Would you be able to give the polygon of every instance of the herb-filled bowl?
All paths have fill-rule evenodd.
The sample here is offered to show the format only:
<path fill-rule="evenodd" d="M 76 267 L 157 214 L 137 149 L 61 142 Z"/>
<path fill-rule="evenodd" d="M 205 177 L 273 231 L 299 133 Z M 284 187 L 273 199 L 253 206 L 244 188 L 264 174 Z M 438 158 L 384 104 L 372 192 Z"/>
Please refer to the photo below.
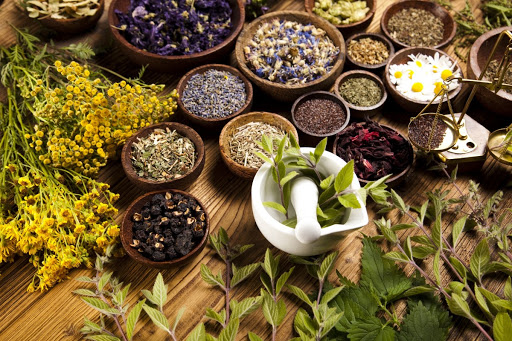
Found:
<path fill-rule="evenodd" d="M 317 239 L 313 238 L 306 243 L 302 242 L 300 237 L 296 236 L 296 230 L 281 223 L 286 219 L 281 213 L 269 207 L 264 206 L 262 202 L 280 202 L 280 194 L 276 184 L 273 179 L 270 164 L 265 164 L 259 169 L 254 178 L 251 189 L 251 199 L 254 218 L 261 233 L 274 246 L 290 254 L 301 256 L 309 256 L 321 254 L 335 248 L 339 241 L 350 233 L 368 224 L 368 217 L 366 209 L 360 198 L 358 198 L 361 208 L 350 209 L 344 222 L 322 228 Z M 347 164 L 344 160 L 325 150 L 317 166 L 320 173 L 325 174 L 336 174 Z M 348 189 L 356 191 L 361 187 L 355 175 Z M 307 155 L 316 149 L 304 147 L 300 150 Z M 290 203 L 289 210 L 289 217 L 295 217 L 295 212 Z"/>
<path fill-rule="evenodd" d="M 121 160 L 123 168 L 128 179 L 135 185 L 145 191 L 152 191 L 172 188 L 185 189 L 194 182 L 203 170 L 205 161 L 205 150 L 203 141 L 198 133 L 188 126 L 174 122 L 165 122 L 151 125 L 139 131 L 128 139 L 122 149 Z"/>
<path fill-rule="evenodd" d="M 382 72 L 390 58 L 394 55 L 395 49 L 392 43 L 384 36 L 382 34 L 369 32 L 365 32 L 352 35 L 346 41 L 347 58 L 346 63 L 347 68 L 360 69 L 377 73 Z"/>
<path fill-rule="evenodd" d="M 277 114 L 266 112 L 253 112 L 236 117 L 225 125 L 220 134 L 219 139 L 219 146 L 222 159 L 230 171 L 237 176 L 247 179 L 253 179 L 259 168 L 264 162 L 253 153 L 253 150 L 264 152 L 255 142 L 261 140 L 262 134 L 273 135 L 274 138 L 281 138 L 282 135 L 289 133 L 294 135 L 298 141 L 298 134 L 293 124 L 284 117 Z"/>
<path fill-rule="evenodd" d="M 370 72 L 362 70 L 354 70 L 343 73 L 336 81 L 334 87 L 335 92 L 350 110 L 350 116 L 360 118 L 371 117 L 381 112 L 384 105 L 387 99 L 387 93 L 384 85 L 380 78 Z"/>
<path fill-rule="evenodd" d="M 335 24 L 336 28 L 345 36 L 349 36 L 352 34 L 363 31 L 369 26 L 373 19 L 376 11 L 377 5 L 377 0 L 365 0 L 367 10 L 363 17 L 359 20 L 345 24 L 339 23 Z M 321 1 L 315 0 L 305 0 L 305 8 L 307 12 L 313 14 L 317 15 L 315 12 L 315 5 Z M 329 15 L 329 9 L 327 9 L 327 12 L 321 11 Z M 321 15 L 318 16 L 322 17 Z"/>
<path fill-rule="evenodd" d="M 279 101 L 286 102 L 292 102 L 303 94 L 313 91 L 329 89 L 341 72 L 345 61 L 345 43 L 342 35 L 332 24 L 321 18 L 305 12 L 293 11 L 279 11 L 263 15 L 246 26 L 238 38 L 235 49 L 235 57 L 237 66 L 248 79 L 269 96 Z M 297 47 L 296 41 L 302 45 Z M 312 51 L 319 51 L 316 55 Z"/>
<path fill-rule="evenodd" d="M 130 258 L 141 264 L 156 268 L 167 268 L 188 263 L 200 253 L 207 243 L 210 228 L 209 217 L 204 205 L 195 197 L 189 193 L 174 189 L 149 192 L 137 198 L 127 209 L 123 219 L 120 231 L 120 237 L 123 247 Z"/>
<path fill-rule="evenodd" d="M 219 0 L 209 3 L 209 12 L 202 13 L 195 22 L 188 19 L 188 12 L 179 13 L 175 11 L 171 12 L 157 11 L 163 15 L 158 25 L 149 25 L 154 19 L 143 5 L 152 6 L 160 5 L 164 9 L 164 3 L 160 0 L 148 2 L 137 0 L 113 0 L 110 5 L 108 16 L 110 29 L 121 51 L 133 62 L 140 65 L 147 65 L 152 69 L 172 73 L 182 72 L 196 66 L 222 60 L 230 53 L 243 26 L 245 19 L 245 2 L 241 0 Z M 169 36 L 162 36 L 162 32 L 171 31 L 172 27 L 163 29 L 162 25 L 178 24 L 183 19 L 183 27 L 173 28 L 177 33 Z M 225 22 L 218 27 L 214 27 L 213 21 L 205 18 L 215 14 Z M 122 20 L 134 20 L 129 24 L 121 24 L 119 12 L 127 18 Z M 128 38 L 122 34 L 120 30 L 130 30 Z M 175 35 L 180 36 L 180 41 L 173 41 Z M 230 27 L 223 27 L 229 20 L 231 24 Z M 187 2 L 187 6 L 193 6 L 193 2 Z M 229 10 L 222 6 L 229 5 Z M 130 3 L 134 3 L 133 10 Z"/>
<path fill-rule="evenodd" d="M 463 76 L 462 70 L 456 60 L 443 51 L 436 49 L 424 47 L 412 47 L 400 50 L 390 59 L 385 68 L 383 80 L 387 90 L 395 102 L 409 114 L 416 115 L 431 101 L 435 94 L 443 84 L 443 80 L 451 76 Z M 453 102 L 460 92 L 462 88 L 462 83 L 457 81 L 452 81 L 449 86 L 448 98 Z M 432 104 L 430 109 L 435 112 L 440 100 L 439 96 Z M 443 100 L 442 111 L 447 108 L 446 100 Z"/>
<path fill-rule="evenodd" d="M 239 115 L 250 111 L 253 101 L 253 90 L 252 85 L 244 75 L 235 68 L 227 65 L 219 64 L 208 64 L 196 68 L 190 71 L 182 77 L 177 86 L 178 98 L 177 103 L 181 113 L 189 120 L 193 123 L 206 128 L 217 129 L 222 127 L 226 122 Z"/>

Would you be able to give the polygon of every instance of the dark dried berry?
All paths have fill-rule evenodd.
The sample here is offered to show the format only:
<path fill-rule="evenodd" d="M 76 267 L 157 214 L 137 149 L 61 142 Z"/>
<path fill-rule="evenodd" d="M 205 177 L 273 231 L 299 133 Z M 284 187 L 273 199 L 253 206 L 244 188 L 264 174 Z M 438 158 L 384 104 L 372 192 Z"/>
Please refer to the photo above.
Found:
<path fill-rule="evenodd" d="M 152 197 L 151 202 L 154 205 L 160 205 L 161 202 L 165 201 L 165 199 L 163 195 L 161 194 L 157 194 Z"/>
<path fill-rule="evenodd" d="M 193 236 L 194 238 L 198 239 L 202 239 L 204 237 L 204 233 L 205 234 L 203 229 L 201 228 L 197 228 L 192 230 Z"/>
<path fill-rule="evenodd" d="M 132 217 L 132 219 L 134 222 L 138 222 L 142 221 L 142 217 L 143 218 L 141 214 L 139 213 L 135 213 Z"/>
<path fill-rule="evenodd" d="M 148 247 L 147 245 L 144 249 L 144 252 L 148 254 L 152 254 L 154 251 L 154 247 L 148 245 Z"/>
<path fill-rule="evenodd" d="M 163 232 L 163 230 L 161 226 L 157 225 L 155 225 L 153 231 L 158 234 L 162 234 Z"/>
<path fill-rule="evenodd" d="M 151 206 L 151 202 L 150 201 L 146 201 L 148 202 L 145 202 L 142 208 L 149 208 Z"/>
<path fill-rule="evenodd" d="M 174 244 L 175 243 L 175 239 L 171 236 L 166 236 L 163 241 L 163 242 L 166 246 L 170 246 Z"/>
<path fill-rule="evenodd" d="M 142 209 L 141 213 L 144 218 L 150 217 L 150 209 L 147 207 L 146 207 Z"/>
<path fill-rule="evenodd" d="M 173 235 L 173 233 L 171 229 L 169 227 L 167 230 L 166 228 L 163 232 L 165 236 L 166 237 L 172 237 Z"/>
<path fill-rule="evenodd" d="M 140 230 L 144 229 L 144 223 L 140 222 L 135 222 L 133 225 L 133 230 Z"/>
<path fill-rule="evenodd" d="M 166 250 L 165 254 L 166 253 L 167 258 L 171 260 L 177 258 L 178 256 L 174 247 L 172 246 L 171 246 Z"/>
<path fill-rule="evenodd" d="M 190 252 L 193 247 L 192 238 L 192 232 L 189 230 L 184 230 L 176 239 L 175 247 L 177 252 L 182 255 L 186 255 Z"/>
<path fill-rule="evenodd" d="M 170 192 L 166 192 L 165 195 L 165 199 L 168 200 L 172 199 L 172 193 Z"/>
<path fill-rule="evenodd" d="M 178 225 L 171 226 L 171 228 L 170 228 L 173 233 L 173 234 L 177 235 L 181 233 L 183 230 L 185 226 L 181 224 L 176 224 Z"/>
<path fill-rule="evenodd" d="M 183 195 L 182 195 L 178 193 L 176 193 L 173 197 L 173 199 L 179 201 L 183 199 L 184 198 Z"/>
<path fill-rule="evenodd" d="M 166 256 L 165 255 L 163 252 L 157 251 L 153 253 L 151 257 L 154 261 L 164 261 Z"/>
<path fill-rule="evenodd" d="M 151 215 L 154 217 L 156 217 L 160 215 L 161 214 L 161 210 L 160 206 L 156 205 L 152 205 L 150 211 L 151 211 Z"/>
<path fill-rule="evenodd" d="M 147 237 L 146 233 L 142 230 L 139 230 L 135 231 L 135 237 L 140 240 L 145 240 Z"/>

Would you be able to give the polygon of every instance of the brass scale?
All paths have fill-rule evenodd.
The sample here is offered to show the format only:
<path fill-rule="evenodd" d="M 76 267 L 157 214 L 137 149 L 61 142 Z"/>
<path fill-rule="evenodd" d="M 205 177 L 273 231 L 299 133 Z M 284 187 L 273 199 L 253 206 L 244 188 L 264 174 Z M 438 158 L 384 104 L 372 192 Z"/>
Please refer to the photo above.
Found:
<path fill-rule="evenodd" d="M 477 90 L 477 86 L 483 86 L 496 93 L 501 89 L 512 89 L 512 85 L 503 83 L 505 75 L 509 66 L 512 49 L 512 33 L 506 29 L 499 35 L 486 64 L 477 80 L 451 76 L 444 81 L 444 86 L 416 117 L 412 118 L 409 127 L 409 136 L 411 143 L 419 149 L 435 153 L 444 163 L 485 160 L 487 148 L 496 161 L 512 166 L 512 131 L 512 124 L 506 128 L 500 129 L 490 134 L 486 129 L 466 114 Z M 461 113 L 455 114 L 452 108 L 448 94 L 448 84 L 453 80 L 474 85 Z M 427 146 L 423 145 L 411 138 L 410 128 L 413 121 L 430 116 L 435 116 L 432 120 L 432 127 L 429 133 Z M 484 82 L 483 78 L 501 41 L 506 36 L 509 40 L 495 76 L 492 80 Z M 431 148 L 434 134 L 440 119 L 447 125 L 444 137 L 440 145 Z M 437 98 L 440 98 L 436 113 L 424 113 Z M 445 115 L 440 114 L 444 97 L 448 106 L 449 114 Z M 480 134 L 475 133 L 480 129 L 488 133 Z"/>

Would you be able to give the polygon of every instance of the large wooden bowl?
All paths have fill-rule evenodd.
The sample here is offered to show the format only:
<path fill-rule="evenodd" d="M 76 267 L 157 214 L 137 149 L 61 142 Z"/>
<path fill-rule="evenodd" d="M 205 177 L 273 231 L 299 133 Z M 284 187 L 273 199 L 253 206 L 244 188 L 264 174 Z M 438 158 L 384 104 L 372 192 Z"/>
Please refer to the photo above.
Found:
<path fill-rule="evenodd" d="M 210 229 L 210 225 L 209 216 L 204 205 L 201 202 L 201 201 L 189 193 L 174 189 L 162 190 L 147 193 L 135 199 L 125 212 L 120 230 L 120 237 L 122 245 L 128 256 L 140 264 L 155 268 L 167 268 L 188 263 L 201 252 L 207 243 Z M 174 194 L 178 193 L 196 200 L 203 210 L 205 214 L 205 219 L 204 236 L 198 244 L 186 255 L 176 259 L 165 261 L 154 261 L 146 257 L 140 253 L 134 248 L 130 246 L 133 240 L 133 223 L 131 218 L 133 214 L 141 211 L 143 206 L 156 194 L 165 194 L 166 192 L 170 192 Z"/>
<path fill-rule="evenodd" d="M 152 69 L 171 73 L 176 72 L 181 72 L 196 66 L 210 63 L 224 59 L 229 54 L 232 49 L 236 39 L 243 27 L 245 19 L 245 2 L 242 0 L 227 0 L 231 3 L 232 12 L 231 19 L 233 26 L 231 34 L 221 43 L 207 50 L 190 55 L 164 56 L 142 50 L 132 45 L 122 36 L 117 28 L 119 21 L 118 17 L 114 12 L 116 9 L 122 12 L 128 12 L 131 0 L 113 0 L 110 5 L 108 15 L 109 25 L 114 38 L 116 40 L 121 51 L 133 62 L 140 65 L 147 65 Z"/>
<path fill-rule="evenodd" d="M 346 66 L 350 68 L 364 70 L 376 73 L 382 72 L 390 58 L 394 55 L 395 51 L 394 45 L 384 36 L 382 34 L 369 32 L 365 32 L 359 33 L 353 35 L 346 40 L 346 47 L 347 55 Z M 357 61 L 349 55 L 349 45 L 351 41 L 357 41 L 365 38 L 370 38 L 374 40 L 382 42 L 387 47 L 389 52 L 389 56 L 386 60 L 381 63 L 377 64 L 365 64 Z"/>
<path fill-rule="evenodd" d="M 389 72 L 390 65 L 401 64 L 406 64 L 409 60 L 408 56 L 412 54 L 414 55 L 421 54 L 430 56 L 434 56 L 436 52 L 442 55 L 449 57 L 452 63 L 455 62 L 454 73 L 459 70 L 462 77 L 462 71 L 457 61 L 446 53 L 437 49 L 422 47 L 413 47 L 409 48 L 406 48 L 399 51 L 390 59 L 384 70 L 384 83 L 388 92 L 396 103 L 400 106 L 407 112 L 416 115 L 430 102 L 428 101 L 420 101 L 407 98 L 397 91 L 395 85 L 391 83 Z M 462 89 L 462 83 L 459 82 L 459 85 L 449 93 L 449 99 L 453 102 Z M 439 102 L 437 101 L 429 107 L 435 112 L 436 109 Z M 447 106 L 446 101 L 443 101 L 443 110 L 445 110 Z"/>
<path fill-rule="evenodd" d="M 362 70 L 354 70 L 343 73 L 336 81 L 334 87 L 335 92 L 349 109 L 352 117 L 360 118 L 364 118 L 371 117 L 381 112 L 384 105 L 387 99 L 387 94 L 386 89 L 381 79 L 374 74 L 370 72 Z M 382 96 L 381 100 L 376 104 L 372 106 L 364 107 L 355 105 L 345 100 L 341 95 L 340 90 L 340 86 L 346 81 L 352 78 L 358 78 L 361 77 L 367 78 L 376 82 L 381 90 Z"/>
<path fill-rule="evenodd" d="M 77 18 L 67 19 L 58 19 L 52 18 L 48 16 L 39 18 L 39 22 L 45 26 L 55 31 L 60 34 L 67 35 L 73 35 L 78 34 L 93 28 L 97 23 L 101 16 L 104 10 L 105 5 L 104 0 L 99 0 L 99 6 L 95 14 L 91 16 L 86 16 Z"/>
<path fill-rule="evenodd" d="M 206 65 L 200 66 L 192 70 L 183 76 L 179 82 L 177 88 L 176 87 L 179 96 L 177 102 L 180 112 L 192 122 L 200 126 L 211 129 L 220 129 L 226 122 L 239 115 L 250 111 L 253 103 L 253 88 L 251 82 L 237 69 L 233 67 L 221 64 L 208 64 Z M 188 82 L 193 75 L 198 74 L 202 74 L 211 69 L 228 72 L 241 78 L 245 85 L 247 98 L 245 104 L 237 111 L 225 117 L 217 118 L 206 118 L 196 115 L 187 109 L 183 103 L 182 96 Z"/>
<path fill-rule="evenodd" d="M 203 141 L 197 132 L 188 126 L 174 122 L 165 122 L 151 125 L 139 131 L 128 139 L 123 147 L 121 155 L 121 160 L 123 168 L 128 179 L 136 186 L 145 191 L 149 191 L 162 190 L 172 188 L 184 189 L 191 185 L 197 178 L 203 170 L 205 161 L 205 149 Z M 143 138 L 149 135 L 156 129 L 166 129 L 176 130 L 181 135 L 190 139 L 194 144 L 196 149 L 197 157 L 195 164 L 188 172 L 179 178 L 164 182 L 160 182 L 139 177 L 133 167 L 131 157 L 132 147 L 133 143 L 138 141 L 139 138 Z"/>
<path fill-rule="evenodd" d="M 470 50 L 469 59 L 467 65 L 467 69 L 468 77 L 474 79 L 478 79 L 488 59 L 500 33 L 504 30 L 512 30 L 512 26 L 496 28 L 484 34 L 476 40 Z M 503 116 L 512 117 L 512 94 L 502 90 L 495 92 L 481 86 L 477 86 L 476 97 L 479 102 L 487 109 L 495 113 Z M 493 59 L 500 61 L 504 53 L 505 48 L 508 42 L 508 37 L 504 37 L 495 53 Z"/>
<path fill-rule="evenodd" d="M 377 5 L 377 0 L 366 0 L 367 6 L 370 9 L 362 20 L 354 23 L 343 25 L 334 25 L 346 37 L 358 32 L 364 31 L 370 24 L 374 17 Z M 315 4 L 315 0 L 305 0 L 305 8 L 308 13 L 316 15 L 313 10 Z"/>
<path fill-rule="evenodd" d="M 334 26 L 324 19 L 312 14 L 298 11 L 279 11 L 264 15 L 247 25 L 238 38 L 235 49 L 235 56 L 238 67 L 247 78 L 258 87 L 273 98 L 280 101 L 287 102 L 291 102 L 302 95 L 312 91 L 328 89 L 332 86 L 336 78 L 341 74 L 345 60 L 345 43 L 342 35 Z M 254 72 L 248 68 L 244 52 L 244 48 L 253 37 L 255 33 L 263 22 L 269 21 L 276 19 L 287 20 L 299 22 L 305 24 L 311 24 L 326 31 L 327 35 L 340 50 L 338 57 L 332 69 L 329 73 L 318 79 L 304 84 L 292 85 L 288 85 L 269 81 L 258 76 Z"/>
<path fill-rule="evenodd" d="M 397 49 L 405 48 L 409 46 L 392 37 L 388 29 L 388 23 L 391 17 L 401 10 L 408 8 L 415 8 L 424 10 L 430 12 L 443 21 L 444 29 L 443 38 L 440 43 L 431 47 L 439 49 L 448 45 L 454 38 L 456 31 L 456 24 L 453 18 L 448 11 L 438 4 L 430 1 L 414 0 L 406 0 L 404 1 L 399 1 L 392 4 L 383 12 L 381 19 L 381 29 L 385 36 L 392 41 Z"/>
<path fill-rule="evenodd" d="M 258 170 L 257 168 L 246 167 L 237 163 L 231 159 L 229 149 L 229 142 L 231 138 L 236 131 L 236 129 L 250 122 L 263 122 L 277 127 L 286 132 L 293 134 L 298 141 L 298 134 L 293 124 L 285 118 L 277 114 L 265 112 L 254 112 L 246 114 L 237 117 L 227 123 L 222 130 L 219 137 L 219 145 L 221 157 L 228 168 L 233 174 L 246 179 L 252 179 Z"/>

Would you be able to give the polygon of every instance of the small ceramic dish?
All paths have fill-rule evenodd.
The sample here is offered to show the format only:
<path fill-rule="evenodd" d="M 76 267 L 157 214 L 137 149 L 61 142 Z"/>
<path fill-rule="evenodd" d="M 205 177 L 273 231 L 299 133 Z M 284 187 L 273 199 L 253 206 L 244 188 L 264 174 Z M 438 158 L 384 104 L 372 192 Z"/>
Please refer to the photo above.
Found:
<path fill-rule="evenodd" d="M 357 32 L 363 31 L 369 26 L 372 21 L 376 11 L 377 4 L 377 0 L 366 0 L 367 6 L 369 10 L 366 15 L 362 20 L 350 24 L 342 25 L 334 25 L 345 36 L 349 36 Z M 308 13 L 314 14 L 313 9 L 315 5 L 315 0 L 305 0 L 305 8 Z"/>
<path fill-rule="evenodd" d="M 221 157 L 228 168 L 233 174 L 246 179 L 252 179 L 255 175 L 258 169 L 244 166 L 232 160 L 230 156 L 230 140 L 238 128 L 250 122 L 263 122 L 277 127 L 286 132 L 292 133 L 298 140 L 298 133 L 292 123 L 282 116 L 273 113 L 263 112 L 253 112 L 239 116 L 227 123 L 222 130 L 219 137 L 219 145 Z"/>
<path fill-rule="evenodd" d="M 129 43 L 120 33 L 118 28 L 119 20 L 115 10 L 125 13 L 129 10 L 131 0 L 113 0 L 110 5 L 108 16 L 109 25 L 115 41 L 117 42 L 120 50 L 133 62 L 140 65 L 147 65 L 152 69 L 172 73 L 182 72 L 196 66 L 210 63 L 224 59 L 229 54 L 233 47 L 236 39 L 243 27 L 245 19 L 245 2 L 242 0 L 228 0 L 232 8 L 231 21 L 233 25 L 231 33 L 223 42 L 207 50 L 201 52 L 188 55 L 164 56 L 142 50 Z"/>
<path fill-rule="evenodd" d="M 368 223 L 368 217 L 366 209 L 360 198 L 357 198 L 362 208 L 356 209 L 351 209 L 349 213 L 348 218 L 344 224 L 337 224 L 322 228 L 318 239 L 307 244 L 300 242 L 296 235 L 296 230 L 280 223 L 284 220 L 283 215 L 277 211 L 263 205 L 263 202 L 269 201 L 280 202 L 279 192 L 271 174 L 271 165 L 265 164 L 257 172 L 251 187 L 251 200 L 254 219 L 260 231 L 267 240 L 273 245 L 281 250 L 294 255 L 303 256 L 309 256 L 321 254 L 335 248 L 339 241 L 350 233 L 364 226 Z M 319 171 L 323 174 L 337 174 L 346 163 L 344 160 L 325 150 L 317 166 Z M 361 187 L 355 175 L 349 188 L 357 191 Z M 315 149 L 304 147 L 300 150 L 307 155 Z M 295 217 L 295 212 L 291 204 L 289 210 L 290 217 Z"/>
<path fill-rule="evenodd" d="M 207 243 L 210 227 L 209 216 L 203 204 L 195 197 L 189 193 L 173 189 L 168 190 L 164 190 L 147 193 L 137 198 L 127 209 L 122 222 L 120 230 L 120 238 L 123 247 L 130 258 L 143 265 L 156 268 L 167 268 L 184 264 L 189 262 L 200 253 Z M 163 261 L 155 261 L 145 256 L 134 247 L 130 246 L 134 244 L 134 238 L 133 227 L 134 223 L 132 218 L 135 213 L 140 213 L 144 205 L 152 200 L 153 196 L 159 194 L 165 195 L 166 193 L 181 194 L 182 196 L 194 199 L 201 207 L 205 215 L 205 226 L 203 227 L 204 235 L 200 240 L 195 240 L 196 244 L 188 254 L 171 260 Z"/>
<path fill-rule="evenodd" d="M 247 25 L 240 35 L 236 43 L 235 51 L 236 65 L 246 77 L 260 89 L 271 97 L 279 101 L 286 102 L 292 102 L 296 99 L 304 94 L 312 91 L 329 89 L 332 85 L 337 77 L 341 74 L 345 60 L 345 42 L 341 33 L 332 25 L 325 20 L 315 15 L 304 12 L 296 11 L 279 11 L 269 13 L 258 18 Z M 304 24 L 312 24 L 316 27 L 324 30 L 335 46 L 339 48 L 339 52 L 338 57 L 330 72 L 320 78 L 313 81 L 302 84 L 296 84 L 290 85 L 274 82 L 257 76 L 247 65 L 244 49 L 249 43 L 261 25 L 265 22 L 271 21 L 274 19 L 295 21 Z"/>
<path fill-rule="evenodd" d="M 251 82 L 242 74 L 236 68 L 221 64 L 208 64 L 196 68 L 184 75 L 179 82 L 176 88 L 179 96 L 177 102 L 180 112 L 182 113 L 193 123 L 206 128 L 215 129 L 221 128 L 226 122 L 239 115 L 250 111 L 253 103 L 253 90 Z M 191 77 L 196 74 L 202 74 L 211 69 L 228 72 L 240 78 L 245 83 L 246 96 L 247 96 L 245 104 L 237 111 L 228 116 L 217 118 L 207 118 L 196 115 L 186 108 L 183 102 L 183 93 Z"/>
<path fill-rule="evenodd" d="M 346 40 L 346 45 L 347 55 L 346 66 L 350 68 L 360 69 L 376 73 L 383 71 L 383 70 L 390 58 L 394 55 L 395 51 L 393 44 L 386 37 L 381 34 L 368 32 L 364 32 L 362 33 L 354 34 Z M 367 64 L 356 61 L 349 53 L 349 47 L 352 41 L 358 41 L 365 38 L 370 38 L 374 40 L 382 42 L 388 49 L 389 56 L 386 60 L 381 63 L 375 64 Z"/>
<path fill-rule="evenodd" d="M 343 100 L 336 95 L 326 91 L 314 91 L 306 94 L 297 99 L 294 103 L 291 110 L 293 123 L 298 129 L 301 134 L 301 139 L 309 146 L 313 146 L 325 137 L 333 136 L 344 129 L 348 124 L 350 120 L 350 110 Z M 313 100 L 315 99 L 326 99 L 332 101 L 337 105 L 340 106 L 345 115 L 345 121 L 341 126 L 327 133 L 321 134 L 310 131 L 296 120 L 297 110 L 300 105 L 309 100 Z"/>
<path fill-rule="evenodd" d="M 500 33 L 505 30 L 512 30 L 512 26 L 508 26 L 495 29 L 487 32 L 481 36 L 475 41 L 470 50 L 467 66 L 467 73 L 469 78 L 474 79 L 478 79 L 491 53 L 493 48 L 496 43 Z M 508 117 L 512 117 L 512 94 L 502 89 L 496 93 L 482 86 L 477 86 L 476 97 L 479 102 L 487 109 L 497 114 Z M 497 49 L 493 58 L 499 62 L 504 54 L 504 50 L 508 43 L 508 37 L 504 37 L 501 41 Z"/>
<path fill-rule="evenodd" d="M 384 83 L 388 92 L 394 101 L 407 112 L 416 115 L 431 101 L 423 101 L 411 99 L 406 97 L 397 90 L 395 85 L 391 81 L 389 70 L 392 65 L 401 64 L 405 64 L 410 60 L 409 55 L 416 55 L 420 54 L 434 57 L 437 52 L 441 56 L 447 56 L 452 63 L 456 63 L 453 69 L 453 74 L 459 71 L 462 78 L 463 74 L 459 64 L 456 60 L 446 53 L 440 50 L 424 47 L 412 47 L 403 49 L 395 53 L 395 55 L 390 59 L 385 68 L 384 73 Z M 448 96 L 452 103 L 462 89 L 462 84 L 460 81 L 458 85 L 454 90 L 450 91 Z M 431 105 L 430 110 L 435 112 L 440 99 L 436 99 L 436 101 Z M 445 100 L 443 103 L 443 111 L 447 106 Z"/>
<path fill-rule="evenodd" d="M 197 132 L 188 126 L 174 122 L 166 122 L 151 125 L 139 131 L 128 139 L 122 149 L 121 158 L 122 165 L 126 175 L 133 184 L 145 191 L 152 191 L 173 188 L 177 188 L 184 189 L 191 185 L 197 178 L 203 170 L 205 161 L 205 150 L 203 141 Z M 181 135 L 190 139 L 194 144 L 196 149 L 197 157 L 194 165 L 187 173 L 180 177 L 169 181 L 161 182 L 146 179 L 138 176 L 133 166 L 131 158 L 132 149 L 132 145 L 140 139 L 150 135 L 156 129 L 167 129 L 176 130 Z"/>
<path fill-rule="evenodd" d="M 371 117 L 381 112 L 384 105 L 387 99 L 387 93 L 384 85 L 380 78 L 374 74 L 370 72 L 362 70 L 354 70 L 343 73 L 335 82 L 334 89 L 335 93 L 339 96 L 346 106 L 350 109 L 350 113 L 352 117 L 363 118 L 367 117 Z M 381 97 L 380 101 L 376 104 L 371 106 L 365 107 L 361 106 L 357 106 L 349 102 L 342 97 L 340 92 L 340 88 L 343 83 L 348 80 L 352 78 L 359 78 L 361 77 L 367 78 L 374 81 L 379 87 L 381 91 Z"/>
<path fill-rule="evenodd" d="M 401 42 L 392 36 L 388 29 L 388 21 L 397 13 L 404 9 L 411 8 L 421 9 L 430 12 L 442 21 L 444 28 L 443 37 L 441 42 L 431 48 L 440 49 L 447 46 L 454 38 L 456 31 L 456 24 L 453 18 L 448 11 L 438 4 L 434 2 L 421 0 L 405 0 L 403 1 L 399 1 L 392 4 L 382 13 L 380 25 L 382 32 L 387 38 L 391 40 L 397 49 L 405 48 L 409 46 Z M 410 33 L 416 33 L 415 31 Z"/>

